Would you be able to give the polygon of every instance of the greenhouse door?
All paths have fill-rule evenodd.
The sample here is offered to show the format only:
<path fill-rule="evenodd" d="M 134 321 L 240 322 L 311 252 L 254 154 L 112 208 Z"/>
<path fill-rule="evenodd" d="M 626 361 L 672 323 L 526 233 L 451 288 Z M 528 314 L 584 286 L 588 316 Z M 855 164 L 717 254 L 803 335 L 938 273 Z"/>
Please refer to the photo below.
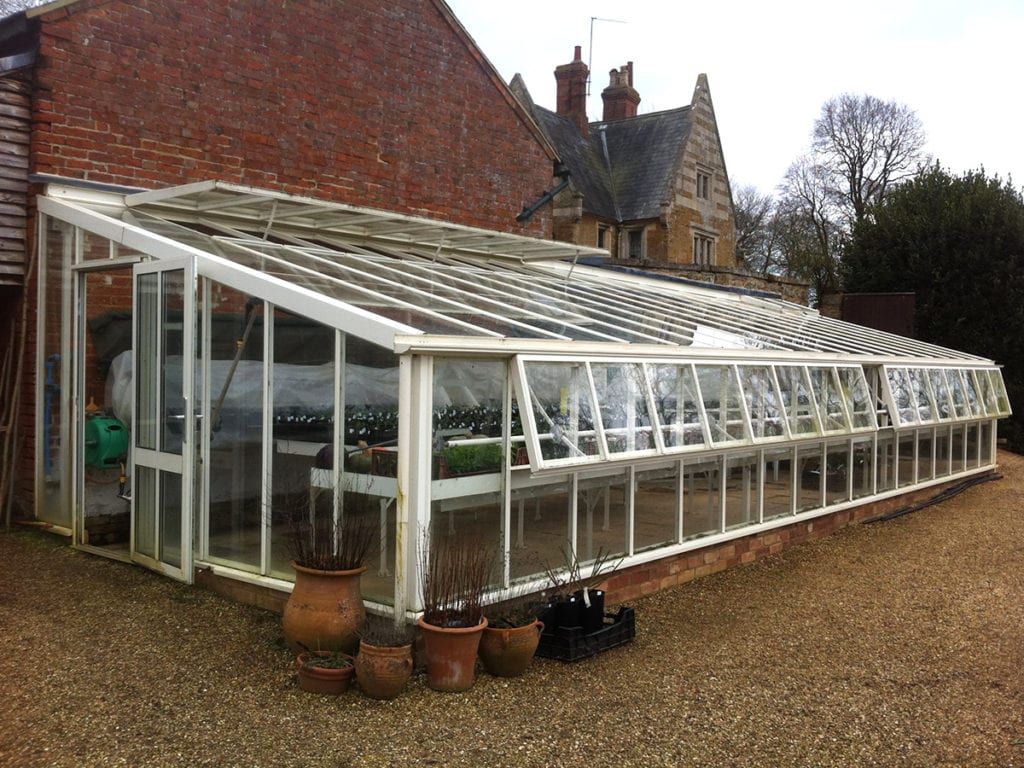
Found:
<path fill-rule="evenodd" d="M 194 267 L 191 260 L 175 259 L 134 265 L 133 340 L 134 362 L 134 406 L 133 410 L 131 556 L 136 562 L 183 581 L 191 581 L 192 480 L 195 449 L 194 384 L 195 288 Z"/>

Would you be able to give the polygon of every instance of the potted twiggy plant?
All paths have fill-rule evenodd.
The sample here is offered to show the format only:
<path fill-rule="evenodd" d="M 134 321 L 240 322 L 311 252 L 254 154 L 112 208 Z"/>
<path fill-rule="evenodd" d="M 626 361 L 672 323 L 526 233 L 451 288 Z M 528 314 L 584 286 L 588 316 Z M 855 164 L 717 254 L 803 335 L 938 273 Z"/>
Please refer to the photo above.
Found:
<path fill-rule="evenodd" d="M 602 627 L 604 620 L 604 591 L 599 588 L 618 568 L 622 558 L 612 562 L 612 555 L 600 548 L 589 566 L 589 574 L 584 577 L 582 564 L 576 552 L 563 547 L 561 551 L 563 559 L 562 568 L 546 567 L 546 573 L 553 590 L 553 598 L 541 617 L 544 621 L 546 631 L 552 632 L 561 627 L 582 627 L 585 632 L 594 632 Z"/>
<path fill-rule="evenodd" d="M 378 616 L 368 616 L 366 624 L 360 634 L 359 651 L 355 659 L 356 677 L 361 689 L 368 697 L 380 700 L 393 699 L 403 690 L 411 675 L 413 668 L 413 628 L 403 623 L 396 624 L 392 619 Z"/>
<path fill-rule="evenodd" d="M 537 650 L 544 625 L 536 616 L 542 607 L 536 595 L 519 595 L 511 599 L 487 608 L 488 622 L 480 641 L 479 655 L 486 671 L 494 676 L 513 677 L 523 674 L 530 665 Z"/>
<path fill-rule="evenodd" d="M 419 555 L 424 615 L 417 621 L 423 635 L 429 688 L 442 691 L 461 691 L 471 687 L 475 678 L 475 666 L 481 635 L 488 623 L 483 613 L 482 595 L 491 579 L 495 556 L 494 549 L 482 545 L 478 540 L 465 535 L 431 537 L 424 534 L 420 539 Z"/>
<path fill-rule="evenodd" d="M 284 609 L 283 626 L 286 641 L 295 653 L 305 648 L 353 653 L 359 641 L 358 633 L 365 621 L 366 614 L 361 595 L 360 576 L 366 569 L 365 561 L 378 533 L 379 525 L 374 497 L 364 493 L 344 492 L 340 498 L 337 518 L 333 504 L 313 504 L 306 493 L 293 494 L 291 503 L 285 505 L 296 582 Z"/>

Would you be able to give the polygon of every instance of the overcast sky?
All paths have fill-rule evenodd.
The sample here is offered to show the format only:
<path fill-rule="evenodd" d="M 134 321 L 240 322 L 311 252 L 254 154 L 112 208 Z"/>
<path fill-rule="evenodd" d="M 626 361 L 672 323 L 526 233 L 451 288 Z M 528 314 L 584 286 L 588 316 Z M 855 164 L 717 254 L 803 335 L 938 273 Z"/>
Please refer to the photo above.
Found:
<path fill-rule="evenodd" d="M 854 2 L 811 0 L 722 0 L 688 4 L 671 0 L 447 0 L 451 8 L 507 83 L 517 71 L 523 76 L 536 103 L 552 109 L 555 105 L 554 67 L 572 60 L 574 45 L 582 46 L 582 59 L 591 63 L 592 85 L 587 114 L 592 121 L 601 117 L 600 93 L 608 83 L 608 71 L 634 61 L 634 86 L 641 96 L 640 113 L 659 111 L 689 104 L 698 73 L 707 73 L 731 184 L 749 184 L 772 193 L 791 162 L 808 148 L 811 128 L 825 101 L 846 91 L 896 101 L 916 111 L 928 136 L 927 152 L 956 174 L 983 166 L 987 174 L 1013 178 L 1016 187 L 1024 185 L 1024 95 L 1019 84 L 1024 70 L 1024 0 L 861 0 Z"/>

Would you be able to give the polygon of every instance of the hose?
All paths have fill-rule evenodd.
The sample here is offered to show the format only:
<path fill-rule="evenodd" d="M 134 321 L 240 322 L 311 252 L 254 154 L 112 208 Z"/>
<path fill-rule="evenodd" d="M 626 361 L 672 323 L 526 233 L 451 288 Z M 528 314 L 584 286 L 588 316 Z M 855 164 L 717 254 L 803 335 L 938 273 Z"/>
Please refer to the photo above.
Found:
<path fill-rule="evenodd" d="M 948 488 L 935 496 L 917 504 L 863 520 L 862 523 L 872 523 L 888 521 L 942 502 L 954 497 L 971 487 L 990 481 L 1003 479 L 1003 475 L 993 472 L 985 475 L 971 478 Z"/>

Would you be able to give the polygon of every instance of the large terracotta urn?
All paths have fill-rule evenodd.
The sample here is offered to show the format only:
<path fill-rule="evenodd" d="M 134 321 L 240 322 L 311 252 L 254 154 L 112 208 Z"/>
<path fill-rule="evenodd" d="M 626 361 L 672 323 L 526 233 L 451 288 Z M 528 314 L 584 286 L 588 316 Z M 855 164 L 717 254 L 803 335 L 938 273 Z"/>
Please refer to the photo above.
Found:
<path fill-rule="evenodd" d="M 413 668 L 412 645 L 394 646 L 379 646 L 360 641 L 359 652 L 355 659 L 356 676 L 359 686 L 368 697 L 380 700 L 393 699 L 403 690 L 410 678 Z"/>
<path fill-rule="evenodd" d="M 523 674 L 530 665 L 537 650 L 544 624 L 538 620 L 529 624 L 512 628 L 497 628 L 489 626 L 483 631 L 479 648 L 479 655 L 487 672 L 493 675 L 503 677 L 514 677 Z"/>
<path fill-rule="evenodd" d="M 471 687 L 475 679 L 475 667 L 481 636 L 488 623 L 486 618 L 482 618 L 478 625 L 471 627 L 443 627 L 430 624 L 420 618 L 417 625 L 421 628 L 426 661 L 428 686 L 433 690 L 454 692 L 466 690 Z"/>
<path fill-rule="evenodd" d="M 351 570 L 323 571 L 305 567 L 292 562 L 296 577 L 293 590 L 286 604 L 283 617 L 284 636 L 291 650 L 297 654 L 306 651 L 341 651 L 353 654 L 359 643 L 359 633 L 365 623 L 366 613 L 361 594 L 360 575 L 367 570 L 366 566 Z"/>

